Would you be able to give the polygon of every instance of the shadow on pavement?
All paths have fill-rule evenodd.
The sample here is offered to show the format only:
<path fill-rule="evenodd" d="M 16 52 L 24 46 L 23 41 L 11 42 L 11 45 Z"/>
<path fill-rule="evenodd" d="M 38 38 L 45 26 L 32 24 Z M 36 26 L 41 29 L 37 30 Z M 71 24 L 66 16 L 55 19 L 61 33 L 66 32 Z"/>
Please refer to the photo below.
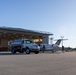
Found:
<path fill-rule="evenodd" d="M 33 53 L 28 54 L 24 53 L 20 53 L 18 52 L 15 54 L 12 53 L 8 51 L 9 52 L 2 52 L 1 50 L 0 55 L 31 55 L 36 53 L 31 52 Z M 41 54 L 60 54 L 62 52 L 56 52 L 54 53 L 46 51 L 44 53 L 42 52 L 38 53 Z"/>
<path fill-rule="evenodd" d="M 25 53 L 18 53 L 14 54 L 10 52 L 0 52 L 0 55 L 29 55 Z"/>

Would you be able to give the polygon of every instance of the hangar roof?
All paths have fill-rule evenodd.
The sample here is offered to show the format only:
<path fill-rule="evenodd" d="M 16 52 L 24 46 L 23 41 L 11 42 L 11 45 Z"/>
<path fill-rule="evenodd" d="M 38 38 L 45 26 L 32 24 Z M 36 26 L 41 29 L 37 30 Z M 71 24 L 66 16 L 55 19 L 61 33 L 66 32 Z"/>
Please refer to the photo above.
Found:
<path fill-rule="evenodd" d="M 52 33 L 43 31 L 38 31 L 25 29 L 21 28 L 16 28 L 8 27 L 2 26 L 4 27 L 0 27 L 0 30 L 4 30 L 15 31 L 23 32 L 27 33 L 25 32 L 30 33 L 38 34 L 45 35 L 54 35 Z"/>

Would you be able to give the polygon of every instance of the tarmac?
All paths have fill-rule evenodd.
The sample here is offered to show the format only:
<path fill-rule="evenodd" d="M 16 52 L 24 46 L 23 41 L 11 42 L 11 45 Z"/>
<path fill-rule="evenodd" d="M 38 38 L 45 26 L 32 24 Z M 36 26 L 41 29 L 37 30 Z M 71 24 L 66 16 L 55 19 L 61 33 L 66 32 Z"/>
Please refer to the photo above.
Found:
<path fill-rule="evenodd" d="M 76 52 L 64 52 L 66 53 L 61 52 L 51 53 L 52 52 L 47 52 L 36 54 L 33 53 L 29 54 L 24 54 L 26 53 L 22 54 L 18 53 L 17 54 L 13 54 L 10 52 L 0 52 L 0 75 L 76 75 Z"/>

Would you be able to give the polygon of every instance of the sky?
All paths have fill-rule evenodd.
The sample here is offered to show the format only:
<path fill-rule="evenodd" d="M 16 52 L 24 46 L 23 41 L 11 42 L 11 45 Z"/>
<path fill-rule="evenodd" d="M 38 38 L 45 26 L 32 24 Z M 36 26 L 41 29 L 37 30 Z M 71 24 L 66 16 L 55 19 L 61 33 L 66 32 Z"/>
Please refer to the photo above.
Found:
<path fill-rule="evenodd" d="M 64 39 L 69 39 L 65 41 L 64 42 L 64 46 L 67 47 L 74 47 L 72 48 L 76 47 L 76 31 L 75 33 L 76 29 L 76 0 L 0 0 L 0 25 L 1 27 L 4 26 L 8 27 L 21 28 L 32 30 L 43 31 L 49 32 L 54 34 L 55 35 L 49 37 L 53 37 L 55 39 L 60 39 L 62 35 L 63 37 L 64 35 Z"/>

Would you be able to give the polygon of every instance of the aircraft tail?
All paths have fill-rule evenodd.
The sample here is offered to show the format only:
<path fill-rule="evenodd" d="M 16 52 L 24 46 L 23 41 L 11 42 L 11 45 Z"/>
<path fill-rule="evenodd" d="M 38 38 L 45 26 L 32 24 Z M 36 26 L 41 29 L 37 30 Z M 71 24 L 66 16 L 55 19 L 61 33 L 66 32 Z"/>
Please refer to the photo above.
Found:
<path fill-rule="evenodd" d="M 56 43 L 54 44 L 59 45 L 60 45 L 61 41 L 61 39 L 58 39 Z"/>

